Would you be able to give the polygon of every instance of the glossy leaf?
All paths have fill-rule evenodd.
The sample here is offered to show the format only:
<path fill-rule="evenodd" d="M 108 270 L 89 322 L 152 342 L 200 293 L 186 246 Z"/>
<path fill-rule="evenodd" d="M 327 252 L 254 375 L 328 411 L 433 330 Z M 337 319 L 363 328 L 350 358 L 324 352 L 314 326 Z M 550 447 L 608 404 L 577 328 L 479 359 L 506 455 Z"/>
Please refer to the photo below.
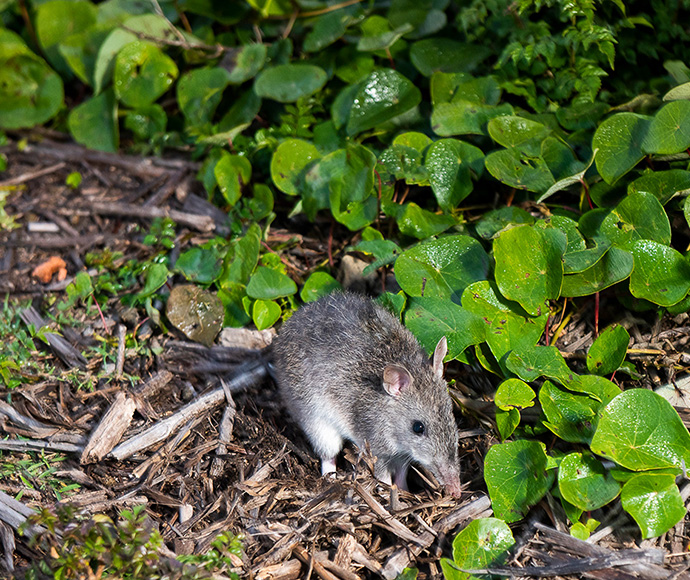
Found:
<path fill-rule="evenodd" d="M 686 465 L 690 462 L 690 435 L 674 408 L 662 396 L 640 387 L 623 392 L 616 397 L 601 411 L 599 424 L 590 446 L 593 452 L 607 457 L 624 467 L 635 471 L 673 467 L 680 467 L 684 460 Z"/>
<path fill-rule="evenodd" d="M 650 123 L 649 117 L 627 112 L 613 115 L 604 121 L 596 130 L 593 138 L 592 147 L 599 150 L 596 159 L 596 167 L 603 179 L 608 183 L 614 183 L 634 167 L 646 155 L 642 148 L 642 144 L 649 129 Z"/>
<path fill-rule="evenodd" d="M 481 343 L 485 340 L 484 325 L 479 317 L 446 299 L 423 297 L 414 297 L 409 300 L 409 305 L 405 313 L 405 324 L 415 335 L 425 350 L 431 354 L 441 338 L 445 336 L 448 342 L 448 351 L 447 360 L 458 359 L 468 346 Z"/>
<path fill-rule="evenodd" d="M 297 287 L 294 281 L 286 275 L 271 268 L 263 266 L 259 266 L 251 277 L 247 286 L 247 293 L 251 298 L 266 300 L 273 300 L 285 296 L 289 296 L 297 292 Z"/>
<path fill-rule="evenodd" d="M 247 44 L 237 51 L 230 54 L 230 58 L 221 60 L 220 66 L 226 69 L 229 73 L 227 79 L 230 84 L 236 85 L 241 84 L 255 77 L 264 65 L 267 53 L 267 47 L 263 44 Z"/>
<path fill-rule="evenodd" d="M 117 103 L 112 90 L 108 90 L 92 98 L 72 109 L 68 118 L 68 123 L 70 130 L 76 141 L 90 148 L 110 152 L 117 152 L 119 144 L 119 133 L 117 121 Z"/>
<path fill-rule="evenodd" d="M 642 148 L 646 153 L 665 154 L 673 154 L 686 150 L 690 145 L 690 100 L 679 100 L 668 103 L 657 112 L 650 124 L 642 144 Z"/>
<path fill-rule="evenodd" d="M 175 264 L 175 269 L 181 273 L 189 281 L 201 284 L 209 284 L 218 278 L 222 269 L 222 257 L 220 252 L 216 246 L 205 248 L 197 246 L 190 249 L 182 253 Z"/>
<path fill-rule="evenodd" d="M 623 199 L 609 214 L 603 221 L 601 225 L 601 233 L 613 243 L 619 246 L 625 247 L 630 243 L 641 239 L 646 240 L 652 240 L 665 245 L 669 245 L 671 241 L 671 229 L 668 217 L 663 207 L 657 198 L 653 194 L 639 192 L 630 194 Z"/>
<path fill-rule="evenodd" d="M 678 169 L 672 169 L 664 171 L 653 171 L 646 173 L 628 185 L 628 194 L 637 193 L 648 193 L 654 195 L 663 206 L 671 199 L 682 192 L 688 192 L 690 189 L 690 171 Z"/>
<path fill-rule="evenodd" d="M 545 381 L 539 392 L 539 400 L 546 419 L 543 424 L 557 436 L 567 442 L 589 444 L 593 438 L 599 417 L 598 414 L 603 404 L 588 396 L 571 392 L 557 386 L 549 381 Z"/>
<path fill-rule="evenodd" d="M 301 192 L 305 169 L 311 162 L 319 158 L 320 154 L 314 145 L 307 141 L 299 139 L 287 139 L 280 144 L 274 153 L 271 162 L 271 176 L 277 188 L 290 195 L 296 195 Z"/>
<path fill-rule="evenodd" d="M 525 515 L 530 507 L 534 505 L 543 497 L 550 487 L 553 479 L 553 474 L 547 472 L 547 458 L 543 444 L 536 441 L 520 440 L 492 445 L 485 458 L 484 475 L 495 515 L 509 523 L 517 521 Z"/>
<path fill-rule="evenodd" d="M 178 102 L 189 127 L 200 126 L 211 122 L 218 105 L 228 84 L 228 74 L 225 70 L 218 67 L 194 69 L 182 76 L 177 85 L 177 96 Z"/>
<path fill-rule="evenodd" d="M 256 300 L 252 305 L 252 320 L 258 330 L 263 330 L 271 327 L 277 322 L 280 317 L 282 312 L 280 306 L 275 302 L 271 300 Z"/>
<path fill-rule="evenodd" d="M 538 157 L 541 153 L 541 142 L 551 133 L 550 129 L 541 123 L 517 116 L 511 115 L 505 115 L 490 120 L 487 127 L 490 137 L 499 144 L 507 148 L 513 148 L 518 150 L 531 157 Z"/>
<path fill-rule="evenodd" d="M 178 75 L 178 70 L 174 61 L 153 44 L 146 42 L 137 41 L 126 46 L 118 53 L 115 64 L 114 75 L 114 88 L 116 96 L 125 105 L 131 107 L 142 107 L 150 105 L 166 92 L 171 86 Z"/>
<path fill-rule="evenodd" d="M 634 267 L 630 277 L 630 291 L 634 297 L 645 299 L 662 306 L 670 306 L 682 300 L 690 291 L 690 262 L 677 251 L 665 245 L 649 240 L 641 240 L 632 245 L 631 249 L 634 259 Z"/>
<path fill-rule="evenodd" d="M 305 303 L 314 301 L 335 291 L 343 289 L 341 284 L 328 273 L 318 271 L 312 273 L 306 281 L 300 293 L 300 297 Z"/>
<path fill-rule="evenodd" d="M 561 494 L 566 501 L 585 511 L 592 511 L 606 505 L 616 498 L 620 492 L 621 486 L 595 457 L 588 453 L 570 453 L 564 457 L 559 466 L 558 475 L 558 483 Z"/>
<path fill-rule="evenodd" d="M 400 73 L 391 69 L 381 69 L 373 72 L 360 85 L 355 95 L 347 123 L 347 135 L 354 135 L 373 128 L 415 107 L 421 100 L 421 92 L 412 82 Z"/>
<path fill-rule="evenodd" d="M 321 68 L 314 65 L 297 63 L 274 66 L 261 72 L 255 79 L 254 90 L 261 97 L 271 99 L 284 103 L 294 102 L 303 97 L 309 96 L 321 90 L 327 79 L 327 73 Z"/>
<path fill-rule="evenodd" d="M 603 330 L 593 343 L 588 352 L 586 361 L 588 370 L 593 374 L 602 375 L 610 374 L 618 370 L 625 358 L 630 337 L 627 331 L 621 325 L 612 325 Z"/>
<path fill-rule="evenodd" d="M 239 200 L 242 194 L 242 188 L 250 182 L 252 171 L 251 163 L 246 157 L 238 155 L 230 155 L 226 154 L 219 160 L 214 169 L 214 174 L 220 190 L 229 206 L 234 206 Z"/>
<path fill-rule="evenodd" d="M 396 279 L 404 291 L 410 296 L 441 298 L 449 299 L 453 298 L 456 303 L 460 301 L 460 297 L 465 288 L 474 282 L 485 279 L 488 271 L 488 257 L 478 242 L 466 236 L 448 236 L 439 239 L 417 245 L 405 251 L 397 260 L 395 266 Z"/>
<path fill-rule="evenodd" d="M 668 531 L 685 517 L 687 511 L 682 497 L 675 482 L 675 476 L 671 474 L 662 474 L 646 473 L 635 476 L 625 483 L 621 493 L 621 499 L 622 507 L 633 517 L 640 528 L 643 538 L 649 538 L 660 536 Z"/>
<path fill-rule="evenodd" d="M 425 165 L 428 172 L 432 189 L 441 208 L 447 212 L 453 209 L 473 191 L 472 177 L 473 173 L 479 175 L 483 172 L 483 151 L 472 145 L 455 139 L 441 139 L 430 146 L 426 154 Z"/>
<path fill-rule="evenodd" d="M 441 559 L 441 566 L 446 580 L 467 580 L 472 577 L 467 573 L 459 570 L 470 570 L 483 569 L 500 564 L 510 548 L 515 542 L 510 527 L 503 521 L 497 518 L 480 518 L 472 521 L 462 530 L 458 533 L 453 542 L 453 562 L 447 559 Z"/>
<path fill-rule="evenodd" d="M 565 297 L 571 297 L 591 295 L 628 278 L 633 270 L 633 255 L 629 252 L 612 246 L 595 265 L 579 273 L 564 276 L 561 291 L 561 295 Z"/>
<path fill-rule="evenodd" d="M 480 317 L 486 326 L 486 340 L 495 358 L 500 361 L 505 354 L 516 348 L 525 349 L 535 345 L 542 336 L 549 314 L 547 310 L 539 317 L 534 318 L 527 315 L 517 303 L 507 301 L 490 282 L 484 281 L 472 284 L 468 286 L 462 296 L 462 304 L 464 308 Z"/>
<path fill-rule="evenodd" d="M 531 314 L 537 316 L 546 310 L 545 301 L 559 297 L 563 276 L 563 263 L 562 259 L 566 245 L 566 237 L 556 228 L 544 229 L 526 225 L 522 225 L 503 231 L 494 242 L 494 255 L 496 262 L 495 274 L 498 287 L 506 298 L 517 301 Z"/>
<path fill-rule="evenodd" d="M 489 48 L 460 42 L 446 38 L 437 37 L 425 39 L 414 43 L 410 49 L 410 59 L 412 63 L 423 76 L 430 76 L 436 72 L 452 73 L 457 72 L 472 72 L 490 53 Z"/>
<path fill-rule="evenodd" d="M 543 192 L 549 189 L 555 182 L 553 175 L 545 162 L 540 157 L 528 157 L 513 149 L 506 149 L 490 153 L 486 156 L 485 163 L 487 171 L 498 180 L 512 187 L 535 192 Z"/>

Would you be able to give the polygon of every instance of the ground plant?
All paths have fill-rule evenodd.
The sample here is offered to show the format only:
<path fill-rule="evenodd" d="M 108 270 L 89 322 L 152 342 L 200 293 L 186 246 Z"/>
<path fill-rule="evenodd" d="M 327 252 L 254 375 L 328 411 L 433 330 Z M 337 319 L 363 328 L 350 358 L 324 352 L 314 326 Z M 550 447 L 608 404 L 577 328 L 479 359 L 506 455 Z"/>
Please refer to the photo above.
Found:
<path fill-rule="evenodd" d="M 690 34 L 690 2 L 565 0 L 391 0 L 387 2 L 350 0 L 140 1 L 0 0 L 0 130 L 13 137 L 39 125 L 68 133 L 77 143 L 102 151 L 186 156 L 202 164 L 198 176 L 208 200 L 227 214 L 227 233 L 174 256 L 175 222 L 158 219 L 141 238 L 154 252 L 139 263 L 126 262 L 108 252 L 88 257 L 97 274 L 81 273 L 67 289 L 63 309 L 98 306 L 107 296 L 122 295 L 124 304 L 145 310 L 163 333 L 173 320 L 165 317 L 166 283 L 175 275 L 217 297 L 222 310 L 217 325 L 273 328 L 300 306 L 340 287 L 329 259 L 296 276 L 277 250 L 268 251 L 264 239 L 271 228 L 291 221 L 349 238 L 346 253 L 367 257 L 367 273 L 394 273 L 395 284 L 378 298 L 402 320 L 429 352 L 446 335 L 451 359 L 480 367 L 495 379 L 495 431 L 500 440 L 485 456 L 484 476 L 495 517 L 475 522 L 457 536 L 442 571 L 451 580 L 497 563 L 514 542 L 509 526 L 548 495 L 559 499 L 575 535 L 585 539 L 597 526 L 590 513 L 616 501 L 635 519 L 642 539 L 663 535 L 687 514 L 677 483 L 690 462 L 690 435 L 672 404 L 645 387 L 622 390 L 612 378 L 639 379 L 639 370 L 626 357 L 630 334 L 621 324 L 602 327 L 583 361 L 567 360 L 554 344 L 578 305 L 609 297 L 630 312 L 677 316 L 690 310 Z M 11 316 L 0 330 L 16 336 L 9 353 L 0 353 L 0 376 L 7 387 L 17 386 L 32 344 L 24 330 L 13 330 Z M 12 192 L 0 190 L 0 229 L 16 226 L 2 206 Z M 70 187 L 79 188 L 79 175 L 70 177 Z M 537 420 L 524 411 L 538 408 Z"/>

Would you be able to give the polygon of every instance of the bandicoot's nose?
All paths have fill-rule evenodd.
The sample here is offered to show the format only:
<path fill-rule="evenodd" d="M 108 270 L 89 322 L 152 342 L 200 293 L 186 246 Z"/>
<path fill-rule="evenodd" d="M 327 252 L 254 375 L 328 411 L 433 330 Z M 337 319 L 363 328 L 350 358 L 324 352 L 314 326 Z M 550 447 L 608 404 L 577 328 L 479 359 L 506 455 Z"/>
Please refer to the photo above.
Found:
<path fill-rule="evenodd" d="M 444 487 L 453 497 L 458 498 L 461 496 L 461 486 L 459 470 L 455 467 L 446 467 L 439 469 L 439 481 Z"/>

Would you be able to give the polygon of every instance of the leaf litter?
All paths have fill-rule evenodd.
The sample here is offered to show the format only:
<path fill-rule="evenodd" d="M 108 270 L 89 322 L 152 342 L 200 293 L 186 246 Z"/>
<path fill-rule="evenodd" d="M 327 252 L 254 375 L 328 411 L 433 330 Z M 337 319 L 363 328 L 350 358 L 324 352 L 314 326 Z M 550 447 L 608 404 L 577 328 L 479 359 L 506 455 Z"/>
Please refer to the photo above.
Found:
<path fill-rule="evenodd" d="M 448 364 L 461 430 L 461 465 L 466 490 L 459 502 L 444 495 L 428 473 L 414 472 L 409 493 L 389 488 L 372 478 L 373 457 L 348 446 L 335 478 L 322 478 L 308 443 L 283 410 L 273 383 L 263 375 L 256 342 L 208 349 L 172 333 L 161 335 L 140 310 L 125 307 L 113 296 L 102 307 L 56 325 L 55 304 L 85 265 L 86 252 L 101 251 L 115 257 L 117 264 L 150 258 L 153 250 L 140 241 L 154 219 L 169 216 L 177 223 L 175 239 L 184 249 L 230 233 L 225 214 L 207 202 L 193 178 L 200 167 L 190 161 L 115 156 L 46 140 L 18 149 L 13 143 L 0 149 L 10 159 L 0 187 L 10 190 L 5 209 L 21 228 L 0 231 L 0 292 L 14 304 L 33 302 L 21 315 L 27 326 L 50 328 L 47 348 L 39 347 L 34 356 L 44 370 L 23 369 L 23 383 L 1 392 L 0 421 L 5 436 L 0 444 L 6 466 L 38 452 L 45 457 L 64 457 L 54 475 L 79 486 L 59 496 L 51 486 L 29 485 L 15 474 L 0 480 L 0 519 L 12 526 L 37 508 L 70 501 L 89 512 L 115 514 L 124 507 L 143 504 L 173 554 L 204 554 L 220 530 L 244 535 L 244 556 L 235 571 L 261 580 L 317 576 L 322 579 L 393 578 L 407 566 L 419 568 L 419 578 L 440 576 L 439 556 L 449 556 L 454 535 L 471 520 L 492 515 L 483 478 L 483 457 L 496 439 L 488 429 L 495 413 L 490 396 L 496 385 L 482 372 L 458 363 Z M 540 576 L 553 575 L 600 578 L 658 578 L 687 574 L 688 516 L 661 538 L 636 544 L 637 527 L 616 503 L 595 514 L 603 522 L 587 543 L 568 535 L 562 505 L 547 495 L 513 531 L 518 541 L 505 565 L 494 573 Z M 627 355 L 643 372 L 642 385 L 675 393 L 675 371 L 689 366 L 690 323 L 686 315 L 661 320 L 627 315 L 619 321 L 634 338 Z M 319 233 L 328 227 L 300 228 L 297 235 L 287 223 L 273 226 L 266 242 L 270 246 L 294 245 L 284 254 L 299 273 L 332 256 L 337 263 L 354 240 L 349 232 L 331 248 Z M 591 302 L 584 302 L 561 333 L 556 345 L 573 364 L 584 364 L 584 353 L 593 341 Z M 42 283 L 30 275 L 35 267 L 55 257 L 67 262 L 67 277 Z M 18 537 L 12 565 L 20 572 L 27 564 L 26 538 Z M 76 170 L 84 178 L 78 190 L 65 186 L 65 178 Z M 128 332 L 143 348 L 117 348 Z M 687 427 L 690 422 L 688 406 L 676 406 Z M 113 364 L 98 346 L 106 345 L 118 360 Z M 609 304 L 608 316 L 621 316 L 616 304 Z M 687 504 L 690 488 L 686 481 L 680 490 Z M 54 224 L 57 228 L 31 228 L 37 222 Z"/>

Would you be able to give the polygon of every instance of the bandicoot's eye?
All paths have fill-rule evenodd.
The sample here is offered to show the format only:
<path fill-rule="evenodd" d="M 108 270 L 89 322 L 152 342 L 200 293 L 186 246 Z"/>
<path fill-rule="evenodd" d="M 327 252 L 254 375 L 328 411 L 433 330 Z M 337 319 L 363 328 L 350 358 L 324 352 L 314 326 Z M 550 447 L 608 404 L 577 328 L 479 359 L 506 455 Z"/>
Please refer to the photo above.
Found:
<path fill-rule="evenodd" d="M 420 421 L 415 421 L 412 426 L 412 429 L 415 434 L 419 435 L 423 435 L 425 431 L 425 425 Z"/>

